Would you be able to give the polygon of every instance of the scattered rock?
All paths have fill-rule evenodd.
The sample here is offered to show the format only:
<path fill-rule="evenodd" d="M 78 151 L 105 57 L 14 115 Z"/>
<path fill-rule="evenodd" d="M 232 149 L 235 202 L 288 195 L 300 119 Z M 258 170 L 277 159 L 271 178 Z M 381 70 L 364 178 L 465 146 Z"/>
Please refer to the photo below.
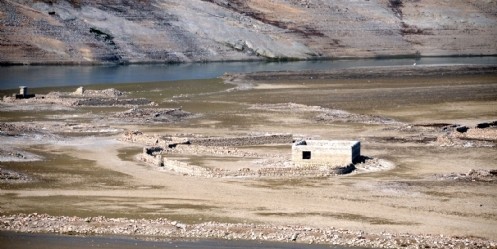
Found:
<path fill-rule="evenodd" d="M 128 99 L 106 98 L 85 98 L 87 99 L 75 100 L 72 104 L 72 106 L 141 106 L 148 105 L 152 104 L 152 101 L 142 98 Z"/>
<path fill-rule="evenodd" d="M 291 236 L 290 240 L 292 241 L 296 241 L 298 237 L 299 233 L 295 233 Z"/>
<path fill-rule="evenodd" d="M 9 111 L 22 110 L 30 106 L 34 109 L 38 110 L 42 104 L 52 107 L 48 109 L 56 110 L 65 107 L 92 106 L 92 107 L 107 106 L 133 106 L 156 105 L 152 101 L 142 98 L 126 98 L 127 93 L 112 88 L 101 90 L 88 90 L 81 87 L 74 92 L 51 92 L 45 95 L 38 94 L 33 98 L 21 100 L 17 100 L 12 97 L 3 97 L 3 104 L 7 106 Z"/>
<path fill-rule="evenodd" d="M 152 122 L 163 123 L 177 122 L 189 117 L 193 116 L 193 114 L 180 109 L 148 108 L 133 108 L 126 111 L 117 113 L 113 116 L 121 122 L 134 123 L 148 123 Z"/>
<path fill-rule="evenodd" d="M 25 174 L 14 171 L 1 168 L 0 169 L 0 182 L 9 183 L 25 183 L 33 181 L 33 178 Z"/>
<path fill-rule="evenodd" d="M 480 170 L 472 169 L 471 169 L 466 173 L 452 173 L 448 174 L 436 175 L 436 177 L 440 180 L 452 180 L 464 182 L 488 182 L 497 183 L 497 169 L 489 170 L 478 169 Z"/>
<path fill-rule="evenodd" d="M 469 128 L 466 126 L 460 126 L 456 128 L 456 131 L 462 133 L 463 133 L 467 132 Z"/>
<path fill-rule="evenodd" d="M 491 127 L 497 127 L 497 121 L 492 121 L 494 122 L 486 122 L 477 124 L 476 128 L 483 129 Z"/>
<path fill-rule="evenodd" d="M 369 233 L 362 231 L 354 231 L 328 227 L 324 228 L 294 225 L 253 224 L 249 223 L 228 223 L 210 222 L 188 225 L 182 223 L 161 218 L 151 220 L 147 219 L 107 218 L 102 216 L 85 218 L 61 216 L 54 216 L 34 213 L 28 214 L 4 215 L 0 217 L 0 230 L 34 233 L 59 233 L 71 235 L 104 235 L 151 236 L 158 238 L 180 238 L 248 240 L 277 241 L 299 241 L 318 244 L 337 245 L 345 245 L 355 247 L 394 248 L 404 247 L 411 248 L 492 248 L 497 242 L 495 241 L 472 236 L 468 237 L 455 237 L 433 234 L 400 234 L 383 232 L 379 233 Z"/>
<path fill-rule="evenodd" d="M 260 110 L 267 111 L 288 112 L 293 113 L 315 113 L 315 120 L 319 122 L 338 122 L 355 123 L 378 124 L 395 124 L 400 125 L 402 123 L 389 118 L 377 116 L 369 115 L 365 115 L 352 113 L 342 110 L 325 108 L 318 106 L 309 106 L 301 104 L 292 103 L 270 104 L 257 104 L 250 107 L 250 109 Z"/>

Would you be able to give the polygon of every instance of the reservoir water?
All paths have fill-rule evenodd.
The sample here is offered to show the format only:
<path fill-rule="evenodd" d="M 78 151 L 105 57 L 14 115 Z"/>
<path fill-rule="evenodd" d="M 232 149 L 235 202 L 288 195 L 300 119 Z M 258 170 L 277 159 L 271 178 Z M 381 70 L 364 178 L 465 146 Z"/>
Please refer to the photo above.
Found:
<path fill-rule="evenodd" d="M 235 73 L 240 72 L 281 71 L 322 70 L 337 69 L 355 67 L 412 65 L 426 65 L 447 64 L 451 65 L 460 64 L 479 64 L 484 65 L 497 64 L 497 57 L 422 57 L 424 58 L 396 59 L 365 59 L 343 60 L 317 61 L 279 62 L 237 62 L 215 63 L 169 64 L 110 65 L 104 66 L 0 66 L 0 89 L 13 89 L 23 85 L 31 88 L 40 87 L 74 86 L 99 84 L 172 81 L 179 80 L 201 79 L 216 78 L 227 72 Z"/>
<path fill-rule="evenodd" d="M 8 248 L 12 249 L 16 248 L 29 249 L 64 249 L 68 248 L 77 249 L 95 248 L 108 249 L 149 249 L 156 248 L 171 249 L 175 248 L 190 249 L 251 249 L 255 248 L 276 249 L 360 249 L 357 247 L 347 247 L 328 245 L 313 245 L 290 242 L 289 243 L 281 242 L 245 241 L 211 240 L 206 239 L 196 240 L 145 241 L 128 237 L 92 236 L 74 236 L 47 234 L 35 234 L 6 232 L 0 231 L 0 248 Z"/>

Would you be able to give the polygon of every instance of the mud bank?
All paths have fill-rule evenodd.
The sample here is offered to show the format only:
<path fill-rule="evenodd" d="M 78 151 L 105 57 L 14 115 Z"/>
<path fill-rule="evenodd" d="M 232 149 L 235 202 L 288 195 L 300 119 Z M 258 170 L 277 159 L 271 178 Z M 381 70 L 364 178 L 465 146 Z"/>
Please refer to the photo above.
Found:
<path fill-rule="evenodd" d="M 293 71 L 245 73 L 241 74 L 233 74 L 227 73 L 222 77 L 226 82 L 235 84 L 245 82 L 243 83 L 282 80 L 292 81 L 299 80 L 321 80 L 344 79 L 364 79 L 387 78 L 391 78 L 423 76 L 427 76 L 462 75 L 492 75 L 497 73 L 497 65 L 426 65 L 418 66 L 414 65 L 412 66 L 373 67 L 359 67 L 343 69 L 336 69 L 325 71 Z"/>

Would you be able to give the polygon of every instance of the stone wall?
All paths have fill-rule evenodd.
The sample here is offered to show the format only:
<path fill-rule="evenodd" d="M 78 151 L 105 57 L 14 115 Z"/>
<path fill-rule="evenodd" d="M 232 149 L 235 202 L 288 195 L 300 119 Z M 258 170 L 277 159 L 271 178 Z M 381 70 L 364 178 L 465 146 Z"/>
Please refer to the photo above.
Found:
<path fill-rule="evenodd" d="M 151 164 L 155 166 L 163 166 L 163 160 L 162 155 L 151 155 L 143 153 L 140 155 L 140 159 L 145 162 Z"/>
<path fill-rule="evenodd" d="M 206 155 L 221 155 L 239 157 L 270 158 L 270 154 L 261 155 L 237 150 L 236 146 L 264 144 L 279 143 L 288 143 L 294 138 L 290 135 L 270 135 L 266 136 L 258 136 L 227 138 L 197 138 L 187 141 L 181 140 L 180 143 L 168 143 L 175 146 L 154 146 L 144 147 L 141 159 L 150 164 L 157 166 L 163 166 L 162 169 L 179 174 L 200 177 L 320 177 L 333 175 L 346 174 L 351 172 L 356 168 L 352 163 L 355 158 L 360 156 L 360 143 L 355 141 L 324 141 L 316 140 L 294 144 L 292 154 L 295 158 L 293 164 L 285 160 L 284 166 L 280 167 L 273 164 L 258 169 L 244 168 L 231 170 L 216 168 L 213 169 L 190 164 L 176 160 L 169 159 L 162 156 L 173 152 L 181 154 Z M 301 160 L 302 152 L 309 149 L 313 152 L 314 160 Z M 234 147 L 225 147 L 230 145 Z"/>
<path fill-rule="evenodd" d="M 200 176 L 207 177 L 212 176 L 212 172 L 209 169 L 200 167 L 199 166 L 189 165 L 188 163 L 182 162 L 165 158 L 163 160 L 163 165 L 165 170 L 173 171 L 174 172 L 185 175 L 194 176 Z"/>
<path fill-rule="evenodd" d="M 145 162 L 149 163 L 156 166 L 163 166 L 163 158 L 161 152 L 162 154 L 163 149 L 160 147 L 145 147 L 143 148 L 143 152 L 141 155 L 141 160 Z"/>
<path fill-rule="evenodd" d="M 252 145 L 275 144 L 289 144 L 293 142 L 293 135 L 289 134 L 282 134 L 278 135 L 269 135 L 257 136 L 235 137 L 205 138 L 194 138 L 189 140 L 192 145 L 213 146 L 247 146 Z"/>

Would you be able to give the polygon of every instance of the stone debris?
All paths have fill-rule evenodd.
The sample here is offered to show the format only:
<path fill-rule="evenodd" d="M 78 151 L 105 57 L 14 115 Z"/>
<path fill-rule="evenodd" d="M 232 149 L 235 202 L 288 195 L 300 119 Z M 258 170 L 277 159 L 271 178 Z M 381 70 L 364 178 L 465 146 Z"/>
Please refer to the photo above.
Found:
<path fill-rule="evenodd" d="M 18 172 L 11 170 L 4 169 L 0 167 L 0 183 L 25 183 L 33 181 L 33 178 L 29 176 L 26 174 Z"/>
<path fill-rule="evenodd" d="M 11 108 L 5 108 L 8 110 L 22 110 L 24 106 L 32 106 L 37 107 L 40 105 L 51 105 L 53 108 L 62 107 L 95 106 L 93 107 L 104 106 L 143 106 L 148 105 L 153 106 L 157 104 L 147 99 L 141 98 L 127 98 L 127 93 L 113 88 L 98 90 L 83 89 L 80 87 L 74 92 L 50 92 L 46 94 L 36 94 L 36 97 L 18 100 L 13 97 L 4 96 L 2 104 Z"/>
<path fill-rule="evenodd" d="M 367 173 L 373 172 L 384 171 L 389 170 L 395 168 L 395 166 L 393 163 L 383 159 L 376 158 L 362 157 L 362 158 L 359 163 L 356 163 L 355 166 L 354 174 Z"/>
<path fill-rule="evenodd" d="M 31 126 L 25 125 L 27 124 L 13 123 L 8 123 L 0 122 L 0 136 L 18 136 L 24 134 L 33 133 L 39 131 L 37 129 Z"/>
<path fill-rule="evenodd" d="M 113 88 L 101 90 L 91 90 L 80 87 L 74 92 L 51 92 L 45 95 L 38 94 L 37 97 L 24 100 L 17 100 L 11 97 L 5 97 L 0 103 L 0 107 L 6 111 L 33 110 L 73 110 L 79 107 L 133 107 L 123 112 L 117 112 L 112 115 L 105 116 L 101 116 L 91 113 L 79 115 L 79 118 L 90 118 L 107 121 L 111 123 L 122 124 L 140 124 L 153 122 L 156 123 L 165 123 L 178 122 L 188 118 L 197 117 L 193 114 L 182 110 L 178 108 L 154 108 L 156 107 L 143 108 L 143 106 L 157 106 L 157 104 L 145 98 L 127 98 L 127 93 Z M 0 124 L 0 134 L 8 134 L 2 131 L 8 131 L 14 129 L 6 124 Z M 110 127 L 107 129 L 103 128 L 99 130 L 117 130 Z M 103 126 L 98 124 L 94 126 Z M 72 128 L 76 128 L 73 124 Z M 82 130 L 88 130 L 83 128 Z"/>
<path fill-rule="evenodd" d="M 115 235 L 138 236 L 152 236 L 156 239 L 214 239 L 237 240 L 257 240 L 262 241 L 308 243 L 331 245 L 339 245 L 355 247 L 384 248 L 495 248 L 497 241 L 474 237 L 447 236 L 435 234 L 425 234 L 391 233 L 387 232 L 373 233 L 328 227 L 315 227 L 296 225 L 283 225 L 240 223 L 230 223 L 208 222 L 196 224 L 185 224 L 178 221 L 170 220 L 164 218 L 150 219 L 110 218 L 101 216 L 95 217 L 81 217 L 53 216 L 45 214 L 27 214 L 4 215 L 0 217 L 0 230 L 30 233 L 54 233 L 70 235 Z"/>
<path fill-rule="evenodd" d="M 444 134 L 438 136 L 436 140 L 436 144 L 440 146 L 451 147 L 493 147 L 497 146 L 497 121 L 486 123 L 481 123 L 472 128 L 466 126 L 456 125 L 447 125 L 441 128 Z"/>
<path fill-rule="evenodd" d="M 496 128 L 497 128 L 497 121 L 492 121 L 494 122 L 485 122 L 477 124 L 476 128 L 484 129 L 487 128 L 491 127 Z"/>
<path fill-rule="evenodd" d="M 54 133 L 117 133 L 123 130 L 119 128 L 114 128 L 106 124 L 84 123 L 75 123 L 65 120 L 69 122 L 47 121 L 26 122 L 12 123 L 0 123 L 0 136 L 10 136 L 14 137 L 21 136 L 26 136 L 32 138 L 40 137 L 56 139 L 61 138 Z M 93 117 L 92 115 L 87 117 Z"/>
<path fill-rule="evenodd" d="M 457 173 L 443 174 L 435 175 L 437 179 L 442 180 L 452 180 L 464 182 L 496 182 L 497 184 L 497 169 L 488 170 L 480 169 L 472 169 L 465 173 Z"/>
<path fill-rule="evenodd" d="M 7 146 L 8 145 L 3 145 L 3 148 L 0 148 L 0 162 L 23 162 L 38 161 L 43 159 L 42 157 L 29 152 L 24 151 L 20 149 Z"/>
<path fill-rule="evenodd" d="M 338 122 L 353 123 L 376 124 L 391 124 L 398 125 L 403 124 L 390 118 L 371 115 L 356 114 L 347 112 L 342 110 L 333 110 L 329 109 L 322 113 L 317 116 L 316 119 L 319 122 Z"/>
<path fill-rule="evenodd" d="M 135 107 L 123 112 L 119 112 L 113 115 L 114 118 L 127 123 L 148 123 L 152 122 L 163 123 L 177 122 L 189 117 L 193 117 L 192 113 L 181 110 L 183 109 L 159 108 L 137 108 Z"/>
<path fill-rule="evenodd" d="M 119 140 L 132 143 L 135 143 L 148 146 L 155 145 L 157 145 L 162 138 L 161 136 L 155 135 L 149 135 L 137 130 L 136 130 L 131 131 L 127 130 L 120 136 Z"/>
<path fill-rule="evenodd" d="M 249 109 L 266 111 L 277 112 L 304 113 L 314 113 L 315 115 L 314 119 L 319 122 L 337 122 L 354 123 L 377 124 L 390 124 L 401 125 L 402 123 L 389 118 L 377 116 L 369 115 L 356 114 L 352 113 L 342 110 L 325 108 L 320 106 L 311 106 L 300 104 L 293 103 L 289 103 L 271 104 L 258 104 L 252 105 Z"/>
<path fill-rule="evenodd" d="M 76 95 L 84 97 L 95 97 L 112 98 L 123 97 L 127 96 L 128 93 L 112 88 L 101 90 L 92 90 L 84 89 L 84 87 L 78 87 L 75 92 L 71 93 L 71 95 Z"/>
<path fill-rule="evenodd" d="M 127 99 L 107 98 L 86 98 L 88 99 L 75 100 L 72 104 L 72 106 L 139 106 L 152 105 L 153 103 L 152 101 L 142 98 Z"/>

